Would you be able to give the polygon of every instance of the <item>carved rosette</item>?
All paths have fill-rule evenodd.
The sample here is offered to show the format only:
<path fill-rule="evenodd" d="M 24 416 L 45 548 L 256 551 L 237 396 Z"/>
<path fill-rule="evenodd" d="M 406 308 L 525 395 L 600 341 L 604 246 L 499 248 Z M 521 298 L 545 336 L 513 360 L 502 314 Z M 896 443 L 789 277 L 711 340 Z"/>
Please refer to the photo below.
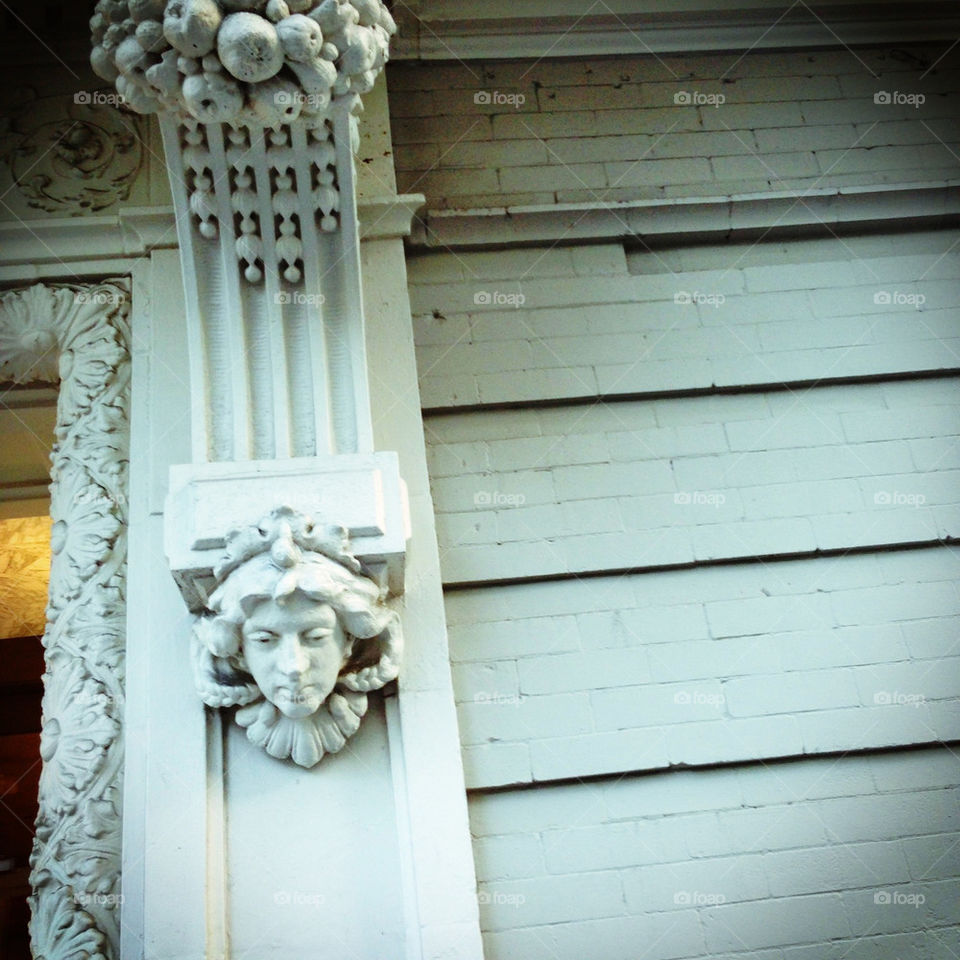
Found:
<path fill-rule="evenodd" d="M 111 105 L 117 95 L 102 96 L 99 92 L 78 93 L 71 99 L 60 97 L 37 97 L 32 89 L 21 88 L 13 90 L 6 124 L 0 124 L 0 158 L 7 166 L 11 179 L 28 207 L 60 215 L 77 216 L 106 209 L 129 198 L 131 188 L 142 168 L 145 125 L 142 118 L 122 115 Z"/>
<path fill-rule="evenodd" d="M 33 956 L 47 960 L 107 960 L 118 955 L 124 646 L 129 374 L 128 289 L 117 281 L 87 287 L 38 285 L 0 295 L 0 379 L 19 383 L 60 379 L 58 413 L 51 474 L 52 556 L 46 635 L 39 809 L 32 863 L 31 932 Z"/>

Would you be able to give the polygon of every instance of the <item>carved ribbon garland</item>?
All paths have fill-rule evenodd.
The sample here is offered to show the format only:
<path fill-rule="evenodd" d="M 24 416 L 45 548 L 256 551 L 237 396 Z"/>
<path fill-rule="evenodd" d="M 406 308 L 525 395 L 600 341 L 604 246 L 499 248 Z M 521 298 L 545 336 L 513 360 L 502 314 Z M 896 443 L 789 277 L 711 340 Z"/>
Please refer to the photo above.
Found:
<path fill-rule="evenodd" d="M 31 933 L 33 955 L 40 960 L 109 960 L 118 956 L 120 887 L 123 676 L 125 614 L 129 369 L 129 289 L 121 280 L 89 286 L 38 285 L 0 295 L 0 379 L 18 383 L 60 380 L 56 433 L 51 469 L 52 558 L 47 616 L 41 753 L 43 761 L 32 866 Z"/>

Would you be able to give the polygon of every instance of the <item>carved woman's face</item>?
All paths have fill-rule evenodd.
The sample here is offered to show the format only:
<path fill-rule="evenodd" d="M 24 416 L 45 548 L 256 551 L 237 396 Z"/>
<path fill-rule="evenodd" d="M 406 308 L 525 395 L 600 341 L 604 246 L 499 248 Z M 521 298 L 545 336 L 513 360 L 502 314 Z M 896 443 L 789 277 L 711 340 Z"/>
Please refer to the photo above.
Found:
<path fill-rule="evenodd" d="M 332 606 L 309 598 L 299 590 L 280 600 L 263 600 L 256 605 L 242 626 L 242 650 L 248 669 L 265 697 L 289 718 L 304 718 L 316 712 L 335 687 L 339 673 L 350 655 L 349 644 Z"/>

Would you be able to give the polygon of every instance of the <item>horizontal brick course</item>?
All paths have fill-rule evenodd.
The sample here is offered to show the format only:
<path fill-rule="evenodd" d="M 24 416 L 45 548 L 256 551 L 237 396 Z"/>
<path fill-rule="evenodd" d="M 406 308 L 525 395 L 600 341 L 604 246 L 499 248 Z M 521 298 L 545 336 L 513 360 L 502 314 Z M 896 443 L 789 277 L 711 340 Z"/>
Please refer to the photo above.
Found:
<path fill-rule="evenodd" d="M 736 193 L 843 185 L 849 173 L 887 171 L 902 182 L 945 179 L 952 162 L 947 148 L 957 151 L 956 130 L 942 123 L 955 113 L 950 97 L 958 82 L 947 61 L 928 71 L 943 50 L 919 46 L 910 49 L 913 62 L 895 60 L 886 49 L 863 49 L 845 60 L 832 53 L 785 57 L 781 64 L 762 51 L 724 56 L 704 54 L 684 58 L 622 57 L 580 62 L 544 59 L 522 63 L 391 65 L 388 72 L 394 138 L 398 144 L 417 147 L 397 150 L 400 190 L 422 189 L 431 208 L 511 205 L 526 202 L 535 194 L 541 204 L 589 199 L 593 190 L 611 201 L 673 195 L 715 196 Z M 444 173 L 449 166 L 465 166 L 499 175 L 499 188 L 490 191 Z M 874 103 L 874 95 L 886 91 L 892 97 L 922 93 L 925 102 Z M 618 163 L 646 158 L 635 166 Z"/>
<path fill-rule="evenodd" d="M 953 230 L 912 234 L 884 247 L 873 236 L 792 243 L 788 256 L 780 244 L 705 246 L 677 251 L 623 252 L 622 246 L 536 248 L 500 253 L 427 254 L 411 259 L 409 267 L 422 398 L 425 407 L 651 391 L 760 384 L 956 367 L 960 349 L 954 279 L 960 266 Z"/>
<path fill-rule="evenodd" d="M 464 744 L 523 744 L 531 749 L 520 761 L 506 751 L 467 756 L 468 783 L 474 787 L 662 767 L 669 764 L 738 760 L 915 743 L 960 735 L 960 714 L 956 710 L 960 657 L 946 642 L 913 658 L 910 628 L 937 626 L 939 636 L 954 638 L 960 598 L 945 551 L 935 549 L 884 554 L 882 565 L 859 556 L 737 567 L 459 591 L 446 596 L 451 648 Z"/>
<path fill-rule="evenodd" d="M 937 539 L 955 523 L 960 494 L 960 471 L 945 469 L 927 453 L 932 469 L 916 470 L 906 440 L 927 438 L 943 453 L 953 448 L 960 428 L 960 383 L 951 378 L 934 381 L 867 384 L 774 394 L 596 404 L 530 411 L 524 436 L 485 439 L 501 412 L 429 418 L 427 432 L 444 576 L 451 582 L 646 566 Z M 868 591 L 845 623 L 879 622 L 883 608 Z M 750 612 L 745 608 L 733 614 L 745 625 Z M 474 443 L 464 440 L 473 429 Z"/>
<path fill-rule="evenodd" d="M 735 770 L 688 771 L 471 797 L 470 814 L 482 894 L 482 922 L 488 956 L 596 956 L 632 958 L 640 941 L 653 957 L 798 958 L 900 956 L 918 960 L 940 955 L 935 948 L 958 922 L 955 880 L 943 865 L 958 837 L 958 804 L 954 791 L 925 784 L 927 772 L 953 772 L 942 780 L 957 783 L 958 766 L 944 749 L 881 756 L 813 759 Z M 570 917 L 549 915 L 551 901 L 569 906 Z M 877 785 L 890 786 L 895 773 L 897 791 L 873 797 Z M 921 896 L 920 906 L 904 899 Z"/>

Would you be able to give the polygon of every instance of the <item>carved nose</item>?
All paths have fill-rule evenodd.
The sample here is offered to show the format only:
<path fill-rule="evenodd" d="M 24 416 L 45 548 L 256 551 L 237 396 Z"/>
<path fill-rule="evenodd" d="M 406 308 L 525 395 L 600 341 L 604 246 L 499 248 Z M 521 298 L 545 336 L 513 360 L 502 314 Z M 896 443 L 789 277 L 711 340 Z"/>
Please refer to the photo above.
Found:
<path fill-rule="evenodd" d="M 287 677 L 297 678 L 305 672 L 307 664 L 305 652 L 302 647 L 297 636 L 284 636 L 280 656 L 279 668 Z"/>

